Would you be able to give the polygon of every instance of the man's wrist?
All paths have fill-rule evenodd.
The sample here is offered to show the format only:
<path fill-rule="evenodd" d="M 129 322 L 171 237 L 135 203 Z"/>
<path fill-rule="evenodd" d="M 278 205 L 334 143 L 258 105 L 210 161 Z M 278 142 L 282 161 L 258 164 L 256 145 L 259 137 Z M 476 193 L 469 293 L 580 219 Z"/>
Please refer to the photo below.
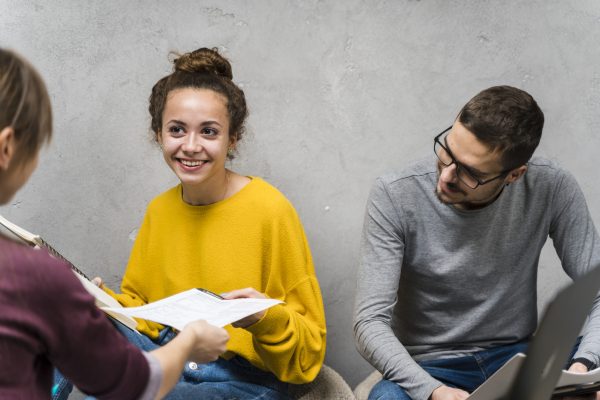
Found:
<path fill-rule="evenodd" d="M 588 359 L 583 357 L 579 357 L 579 358 L 572 359 L 569 365 L 569 367 L 576 363 L 580 363 L 584 365 L 587 369 L 589 371 L 590 371 L 596 368 L 596 364 Z"/>

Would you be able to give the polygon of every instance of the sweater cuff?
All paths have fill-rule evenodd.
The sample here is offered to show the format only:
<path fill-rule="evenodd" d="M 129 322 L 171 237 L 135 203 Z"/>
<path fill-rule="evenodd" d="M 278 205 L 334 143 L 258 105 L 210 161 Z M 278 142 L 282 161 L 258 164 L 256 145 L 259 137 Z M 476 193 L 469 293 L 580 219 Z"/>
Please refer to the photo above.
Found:
<path fill-rule="evenodd" d="M 156 357 L 150 353 L 144 352 L 143 353 L 148 363 L 150 372 L 149 374 L 149 378 L 144 391 L 137 400 L 151 400 L 156 398 L 160 388 L 163 378 L 163 372 L 160 363 Z"/>
<path fill-rule="evenodd" d="M 102 290 L 112 297 L 116 299 L 116 297 L 117 293 L 116 293 L 106 285 L 104 283 L 101 288 Z"/>
<path fill-rule="evenodd" d="M 593 367 L 597 369 L 598 365 L 599 359 L 597 354 L 586 349 L 580 344 L 578 349 L 573 356 L 573 360 L 577 360 L 582 359 L 588 360 Z M 587 366 L 588 365 L 583 362 L 582 363 Z"/>
<path fill-rule="evenodd" d="M 276 321 L 280 321 L 289 319 L 288 313 L 282 304 L 278 304 L 269 308 L 265 314 L 260 320 L 253 324 L 244 328 L 255 336 L 260 336 L 272 334 L 277 333 L 281 329 L 279 323 L 273 323 Z"/>
<path fill-rule="evenodd" d="M 408 394 L 414 397 L 411 398 L 420 399 L 431 399 L 432 392 L 439 387 L 443 386 L 443 383 L 432 378 L 428 382 L 417 389 L 412 391 Z"/>
<path fill-rule="evenodd" d="M 575 363 L 580 363 L 586 366 L 589 372 L 590 371 L 596 368 L 596 364 L 588 359 L 583 357 L 579 357 L 571 360 L 569 367 L 570 367 Z"/>

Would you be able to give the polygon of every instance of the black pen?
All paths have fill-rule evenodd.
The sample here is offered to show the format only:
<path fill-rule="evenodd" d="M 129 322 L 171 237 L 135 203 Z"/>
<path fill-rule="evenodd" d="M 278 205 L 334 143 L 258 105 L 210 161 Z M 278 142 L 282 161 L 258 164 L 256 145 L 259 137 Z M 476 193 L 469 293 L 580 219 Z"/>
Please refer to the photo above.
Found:
<path fill-rule="evenodd" d="M 224 300 L 224 297 L 220 296 L 220 295 L 213 292 L 209 290 L 202 288 L 195 288 L 198 290 L 202 292 L 217 298 L 223 300 Z"/>

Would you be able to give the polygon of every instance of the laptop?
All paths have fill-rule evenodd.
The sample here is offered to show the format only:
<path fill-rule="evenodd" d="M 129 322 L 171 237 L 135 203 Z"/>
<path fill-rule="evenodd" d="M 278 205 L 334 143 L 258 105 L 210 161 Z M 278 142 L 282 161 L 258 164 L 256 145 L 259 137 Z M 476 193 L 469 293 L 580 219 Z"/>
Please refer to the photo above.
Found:
<path fill-rule="evenodd" d="M 536 400 L 547 400 L 551 398 L 562 371 L 568 361 L 573 347 L 600 288 L 600 267 L 596 267 L 559 292 L 549 304 L 539 325 L 536 333 L 528 347 L 527 357 L 520 353 L 510 360 L 467 398 L 471 400 L 515 400 L 519 399 Z"/>

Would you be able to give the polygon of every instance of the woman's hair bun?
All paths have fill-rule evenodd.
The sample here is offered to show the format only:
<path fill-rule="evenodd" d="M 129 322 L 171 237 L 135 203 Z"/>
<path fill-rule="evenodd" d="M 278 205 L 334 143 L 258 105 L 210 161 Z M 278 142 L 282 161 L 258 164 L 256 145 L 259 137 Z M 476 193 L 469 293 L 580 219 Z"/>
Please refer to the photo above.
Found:
<path fill-rule="evenodd" d="M 201 48 L 194 51 L 181 55 L 174 60 L 175 71 L 179 71 L 193 73 L 208 73 L 217 75 L 231 80 L 233 78 L 231 65 L 228 60 L 219 54 L 217 48 Z"/>

